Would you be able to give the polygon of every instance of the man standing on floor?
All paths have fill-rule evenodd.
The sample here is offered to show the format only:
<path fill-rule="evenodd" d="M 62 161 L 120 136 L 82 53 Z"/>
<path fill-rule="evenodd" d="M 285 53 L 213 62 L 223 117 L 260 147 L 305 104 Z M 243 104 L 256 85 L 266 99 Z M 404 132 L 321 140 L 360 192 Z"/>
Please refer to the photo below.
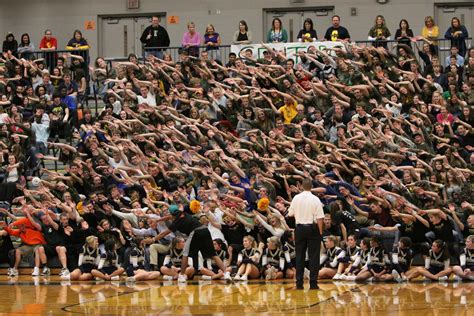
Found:
<path fill-rule="evenodd" d="M 145 44 L 145 56 L 153 55 L 158 58 L 163 59 L 163 52 L 167 49 L 146 49 L 153 47 L 167 47 L 170 45 L 170 41 L 169 36 L 165 28 L 159 24 L 159 17 L 153 15 L 152 20 L 152 25 L 148 26 L 144 31 L 141 36 L 140 41 Z"/>
<path fill-rule="evenodd" d="M 297 289 L 303 289 L 303 282 L 306 251 L 308 251 L 309 259 L 310 281 L 310 289 L 319 289 L 317 282 L 319 270 L 320 258 L 321 237 L 323 232 L 323 221 L 324 217 L 323 206 L 319 198 L 311 193 L 312 185 L 312 180 L 308 178 L 303 180 L 303 187 L 304 191 L 293 198 L 289 210 L 288 216 L 294 216 L 296 225 L 295 234 L 296 258 L 296 285 Z"/>

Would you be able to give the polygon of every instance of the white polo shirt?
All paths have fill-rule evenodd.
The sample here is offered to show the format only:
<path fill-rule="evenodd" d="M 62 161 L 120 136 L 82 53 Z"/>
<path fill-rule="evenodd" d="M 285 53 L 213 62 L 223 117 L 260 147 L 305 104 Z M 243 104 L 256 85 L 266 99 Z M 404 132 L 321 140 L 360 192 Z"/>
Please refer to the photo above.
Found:
<path fill-rule="evenodd" d="M 323 206 L 319 198 L 313 194 L 309 191 L 304 191 L 294 197 L 289 208 L 288 216 L 295 216 L 295 224 L 312 224 L 317 222 L 317 219 L 323 219 L 324 217 Z"/>

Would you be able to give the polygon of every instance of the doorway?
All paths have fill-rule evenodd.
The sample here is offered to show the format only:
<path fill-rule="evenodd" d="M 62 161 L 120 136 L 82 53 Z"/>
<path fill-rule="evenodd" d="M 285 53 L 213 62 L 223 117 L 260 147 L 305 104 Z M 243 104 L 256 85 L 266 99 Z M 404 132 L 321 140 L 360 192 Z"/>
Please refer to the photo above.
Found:
<path fill-rule="evenodd" d="M 331 24 L 331 19 L 334 14 L 334 6 L 328 6 L 324 7 L 296 8 L 264 9 L 264 19 L 263 28 L 264 26 L 263 39 L 266 43 L 268 31 L 272 28 L 272 22 L 274 18 L 279 18 L 282 22 L 282 27 L 288 31 L 288 42 L 297 42 L 297 38 L 299 31 L 303 28 L 303 23 L 306 18 L 311 18 L 319 40 L 323 39 L 326 30 Z"/>
<path fill-rule="evenodd" d="M 451 25 L 451 21 L 454 16 L 460 19 L 462 25 L 464 25 L 468 31 L 470 37 L 472 36 L 471 31 L 473 26 L 474 12 L 474 3 L 469 4 L 436 4 L 435 15 L 435 19 L 436 23 L 439 27 L 440 33 L 439 37 L 443 39 L 445 33 Z M 450 42 L 445 42 L 443 46 L 447 46 L 440 49 L 445 49 L 449 50 Z"/>
<path fill-rule="evenodd" d="M 143 53 L 143 46 L 140 40 L 140 38 L 145 28 L 151 24 L 151 16 L 155 15 L 160 17 L 160 25 L 166 27 L 166 13 L 161 13 L 155 14 L 151 13 L 146 15 L 134 16 L 123 15 L 115 16 L 100 16 L 99 49 L 99 56 L 110 57 L 125 57 L 133 53 L 140 57 Z"/>

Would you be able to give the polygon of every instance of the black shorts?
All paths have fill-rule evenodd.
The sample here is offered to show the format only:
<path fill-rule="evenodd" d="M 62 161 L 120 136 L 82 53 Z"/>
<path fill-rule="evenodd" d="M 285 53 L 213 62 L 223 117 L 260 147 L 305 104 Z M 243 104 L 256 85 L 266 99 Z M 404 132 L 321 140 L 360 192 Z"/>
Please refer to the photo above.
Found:
<path fill-rule="evenodd" d="M 262 268 L 264 268 L 265 271 L 267 269 L 267 265 L 268 265 L 272 267 L 273 267 L 279 271 L 281 271 L 280 265 L 279 264 L 267 263 L 268 264 Z"/>
<path fill-rule="evenodd" d="M 444 267 L 434 266 L 430 266 L 428 269 L 428 270 L 431 274 L 435 275 L 442 271 L 443 269 L 444 271 Z"/>
<path fill-rule="evenodd" d="M 97 268 L 96 265 L 88 263 L 81 265 L 79 268 L 82 274 L 83 273 L 91 273 L 92 270 Z"/>
<path fill-rule="evenodd" d="M 183 254 L 184 256 L 193 257 L 197 257 L 199 250 L 201 253 L 203 258 L 206 259 L 216 256 L 216 252 L 215 251 L 211 234 L 207 228 L 200 228 L 202 229 L 197 229 L 192 232 L 189 236 L 186 242 Z"/>
<path fill-rule="evenodd" d="M 57 257 L 58 255 L 56 249 L 57 246 L 62 246 L 60 245 L 51 245 L 45 244 L 47 245 L 43 245 L 45 252 L 46 256 L 49 258 Z"/>
<path fill-rule="evenodd" d="M 108 267 L 104 267 L 101 269 L 99 271 L 104 274 L 110 275 L 117 270 L 117 267 L 115 266 L 110 266 Z"/>
<path fill-rule="evenodd" d="M 220 269 L 217 265 L 212 265 L 210 271 L 211 269 L 213 273 L 218 274 Z"/>

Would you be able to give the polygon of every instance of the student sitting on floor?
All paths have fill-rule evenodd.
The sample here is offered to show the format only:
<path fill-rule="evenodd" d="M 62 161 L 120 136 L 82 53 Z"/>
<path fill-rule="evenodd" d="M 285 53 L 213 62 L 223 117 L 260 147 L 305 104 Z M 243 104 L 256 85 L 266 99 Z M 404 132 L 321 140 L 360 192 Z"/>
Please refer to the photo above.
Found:
<path fill-rule="evenodd" d="M 452 270 L 450 267 L 450 258 L 448 248 L 445 242 L 439 239 L 434 241 L 429 252 L 429 256 L 425 258 L 425 267 L 416 267 L 409 270 L 406 274 L 407 279 L 411 280 L 419 276 L 423 276 L 431 280 L 435 280 L 444 281 L 448 280 L 450 273 L 451 275 Z"/>
<path fill-rule="evenodd" d="M 456 281 L 469 280 L 474 281 L 474 235 L 471 235 L 466 238 L 466 244 L 465 248 L 460 256 L 460 265 L 453 267 L 453 273 L 455 274 L 454 279 Z"/>

